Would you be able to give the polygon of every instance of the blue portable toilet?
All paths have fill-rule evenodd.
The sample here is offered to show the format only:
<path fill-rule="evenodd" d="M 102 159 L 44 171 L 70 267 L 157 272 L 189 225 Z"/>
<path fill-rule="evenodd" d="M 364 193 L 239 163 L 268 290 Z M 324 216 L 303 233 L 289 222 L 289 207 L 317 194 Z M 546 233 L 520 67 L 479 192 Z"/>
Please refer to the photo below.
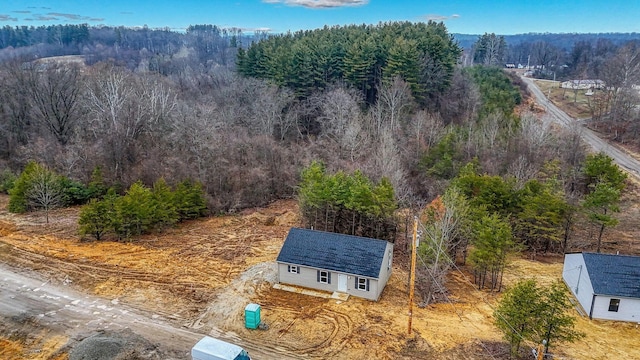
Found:
<path fill-rule="evenodd" d="M 250 303 L 245 308 L 245 324 L 246 328 L 251 329 L 257 329 L 261 321 L 260 316 L 260 304 Z"/>

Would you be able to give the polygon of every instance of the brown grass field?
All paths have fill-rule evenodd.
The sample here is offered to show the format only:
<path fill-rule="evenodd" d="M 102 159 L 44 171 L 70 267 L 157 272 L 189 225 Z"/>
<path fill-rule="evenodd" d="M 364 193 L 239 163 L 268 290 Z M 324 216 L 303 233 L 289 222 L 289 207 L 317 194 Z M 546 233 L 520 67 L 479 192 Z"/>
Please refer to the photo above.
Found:
<path fill-rule="evenodd" d="M 535 83 L 546 96 L 550 98 L 553 103 L 571 116 L 577 119 L 583 119 L 591 117 L 589 106 L 590 96 L 585 95 L 586 90 L 579 90 L 575 91 L 571 89 L 564 89 L 560 87 L 560 81 L 542 80 L 534 80 Z"/>

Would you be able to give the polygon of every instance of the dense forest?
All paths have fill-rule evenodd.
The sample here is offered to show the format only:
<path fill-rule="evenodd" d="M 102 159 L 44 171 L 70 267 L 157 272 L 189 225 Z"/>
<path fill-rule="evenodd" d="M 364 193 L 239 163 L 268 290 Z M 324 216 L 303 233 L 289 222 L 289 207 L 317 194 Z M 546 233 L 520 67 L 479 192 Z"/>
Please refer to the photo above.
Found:
<path fill-rule="evenodd" d="M 109 59 L 133 70 L 141 66 L 146 70 L 156 71 L 166 75 L 183 67 L 185 60 L 184 48 L 192 49 L 200 65 L 216 63 L 228 66 L 234 64 L 237 48 L 249 48 L 254 42 L 271 37 L 279 37 L 289 45 L 306 33 L 313 33 L 315 37 L 332 36 L 321 41 L 335 41 L 331 48 L 321 47 L 309 49 L 311 55 L 331 51 L 344 51 L 344 35 L 347 28 L 359 28 L 363 31 L 373 26 L 349 26 L 342 30 L 334 32 L 327 28 L 310 31 L 275 35 L 262 31 L 247 33 L 238 28 L 225 28 L 212 25 L 191 25 L 183 32 L 172 31 L 168 28 L 160 29 L 98 26 L 78 25 L 25 26 L 13 27 L 7 25 L 0 28 L 0 61 L 20 56 L 38 58 L 65 55 L 83 55 L 88 65 Z M 509 63 L 535 66 L 553 65 L 560 76 L 584 75 L 584 66 L 593 62 L 590 68 L 596 68 L 598 64 L 615 53 L 618 48 L 626 44 L 639 41 L 640 33 L 595 33 L 585 34 L 563 33 L 529 33 L 513 35 L 496 35 L 505 42 L 499 60 L 502 65 Z M 444 26 L 430 26 L 426 31 L 437 31 L 450 38 L 464 53 L 461 62 L 469 66 L 473 63 L 480 35 L 460 34 L 448 34 Z M 395 35 L 407 41 L 406 34 L 397 33 L 411 28 L 415 31 L 425 30 L 425 24 L 415 28 L 392 23 L 394 29 L 387 32 L 384 36 Z M 393 40 L 370 38 L 368 40 L 381 41 L 381 48 L 375 50 L 375 57 L 380 57 L 380 51 L 390 50 Z M 309 41 L 301 40 L 292 51 L 291 56 Z M 420 35 L 416 38 L 408 37 L 412 41 L 424 40 L 425 36 Z M 351 36 L 365 37 L 352 31 Z M 422 45 L 431 47 L 431 52 L 436 44 Z M 449 38 L 442 38 L 445 43 L 449 42 Z"/>
<path fill-rule="evenodd" d="M 449 86 L 461 50 L 443 25 L 443 23 L 392 23 L 381 26 L 355 26 L 328 28 L 270 37 L 266 40 L 251 44 L 247 51 L 240 49 L 238 55 L 238 74 L 267 79 L 279 86 L 291 88 L 298 97 L 306 97 L 316 91 L 325 89 L 335 83 L 342 82 L 362 92 L 367 104 L 373 104 L 377 99 L 378 84 L 391 81 L 396 76 L 404 80 L 410 88 L 413 99 L 419 106 L 426 107 Z"/>
<path fill-rule="evenodd" d="M 532 44 L 538 42 L 545 42 L 565 51 L 569 51 L 576 43 L 581 42 L 595 44 L 604 41 L 609 42 L 617 46 L 640 39 L 640 33 L 523 33 L 525 34 L 503 35 L 506 43 L 509 47 L 515 47 L 520 44 Z M 462 34 L 454 34 L 454 38 L 463 49 L 471 49 L 476 43 L 478 39 L 478 35 Z M 515 59 L 507 59 L 512 63 Z"/>
<path fill-rule="evenodd" d="M 402 23 L 333 27 L 272 36 L 258 33 L 251 35 L 210 25 L 193 25 L 184 33 L 150 29 L 92 28 L 82 25 L 0 29 L 0 189 L 24 206 L 17 211 L 85 203 L 81 226 L 86 236 L 125 238 L 171 225 L 204 214 L 205 207 L 212 213 L 232 212 L 286 198 L 299 198 L 304 223 L 315 228 L 390 239 L 405 245 L 412 214 L 420 214 L 425 240 L 421 246 L 421 293 L 425 302 L 432 300 L 453 261 L 470 261 L 479 287 L 500 290 L 501 273 L 511 252 L 523 249 L 534 251 L 564 251 L 579 247 L 600 247 L 603 232 L 616 223 L 617 202 L 624 188 L 624 178 L 607 157 L 586 154 L 577 129 L 553 129 L 530 112 L 536 108 L 527 102 L 526 88 L 518 77 L 501 69 L 505 60 L 517 53 L 548 69 L 563 64 L 564 74 L 607 75 L 608 83 L 622 90 L 610 91 L 598 110 L 604 122 L 629 125 L 611 127 L 622 141 L 637 141 L 637 94 L 629 90 L 639 82 L 640 56 L 634 42 L 619 43 L 600 37 L 574 42 L 569 50 L 541 40 L 513 45 L 493 33 L 477 36 L 471 49 L 463 49 L 442 23 Z M 597 237 L 585 243 L 570 238 L 577 218 L 593 224 Z M 58 189 L 58 199 L 42 195 Z M 134 218 L 138 221 L 123 225 L 122 220 Z"/>
<path fill-rule="evenodd" d="M 18 27 L 3 26 L 0 30 L 0 60 L 8 60 L 17 57 L 32 59 L 66 55 L 81 55 L 88 66 L 104 61 L 111 61 L 118 65 L 134 70 L 142 68 L 166 75 L 185 66 L 205 66 L 214 64 L 231 65 L 235 63 L 236 47 L 262 37 L 260 32 L 246 36 L 239 28 L 223 28 L 213 25 L 190 25 L 184 33 L 163 29 L 115 27 L 91 27 L 83 25 L 62 25 L 31 27 L 24 26 Z M 183 49 L 189 49 L 193 53 L 185 54 Z"/>

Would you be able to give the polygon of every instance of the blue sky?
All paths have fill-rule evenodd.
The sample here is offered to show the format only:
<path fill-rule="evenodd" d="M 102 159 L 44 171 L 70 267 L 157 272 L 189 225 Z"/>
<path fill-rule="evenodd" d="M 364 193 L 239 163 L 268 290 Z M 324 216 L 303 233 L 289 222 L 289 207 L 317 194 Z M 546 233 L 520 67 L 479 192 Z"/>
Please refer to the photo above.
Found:
<path fill-rule="evenodd" d="M 536 32 L 584 33 L 589 32 L 640 32 L 640 0 L 531 0 L 527 1 L 505 0 L 486 1 L 480 0 L 251 0 L 65 0 L 0 0 L 0 26 L 43 25 L 85 23 L 92 25 L 165 27 L 180 30 L 191 24 L 213 24 L 222 27 L 237 27 L 250 32 L 257 29 L 281 32 L 320 28 L 325 25 L 372 24 L 389 21 L 425 21 L 430 19 L 444 22 L 451 33 L 473 34 L 494 33 L 503 35 Z"/>

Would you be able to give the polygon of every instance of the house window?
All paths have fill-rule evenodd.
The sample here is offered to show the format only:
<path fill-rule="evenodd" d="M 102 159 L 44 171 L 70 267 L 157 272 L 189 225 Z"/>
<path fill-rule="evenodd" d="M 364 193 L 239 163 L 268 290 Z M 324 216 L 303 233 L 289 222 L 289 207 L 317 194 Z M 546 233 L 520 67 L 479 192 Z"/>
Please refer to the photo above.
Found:
<path fill-rule="evenodd" d="M 613 312 L 618 312 L 620 301 L 620 299 L 610 299 L 609 307 L 608 311 Z"/>
<path fill-rule="evenodd" d="M 300 269 L 299 266 L 292 265 L 288 265 L 288 272 L 290 273 L 294 273 L 298 274 L 300 273 Z"/>
<path fill-rule="evenodd" d="M 355 279 L 355 285 L 356 289 L 364 291 L 369 291 L 369 283 L 370 283 L 369 279 L 365 278 L 357 277 Z"/>
<path fill-rule="evenodd" d="M 331 282 L 331 274 L 329 273 L 331 272 L 318 270 L 317 273 L 317 280 L 319 283 L 330 284 Z"/>

